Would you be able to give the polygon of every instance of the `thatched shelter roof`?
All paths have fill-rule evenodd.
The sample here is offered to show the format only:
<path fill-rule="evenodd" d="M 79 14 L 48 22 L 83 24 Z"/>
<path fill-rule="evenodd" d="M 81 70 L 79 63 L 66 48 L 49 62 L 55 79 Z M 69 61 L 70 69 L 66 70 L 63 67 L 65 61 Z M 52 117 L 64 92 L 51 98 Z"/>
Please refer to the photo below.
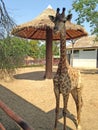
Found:
<path fill-rule="evenodd" d="M 51 21 L 49 17 L 49 15 L 51 15 L 55 16 L 56 12 L 51 8 L 48 7 L 48 8 L 43 11 L 40 15 L 31 21 L 20 25 L 15 27 L 12 31 L 12 34 L 16 36 L 18 36 L 24 38 L 38 40 L 46 40 L 46 70 L 44 78 L 50 78 L 48 79 L 52 78 L 52 41 L 55 40 L 60 40 L 60 34 L 58 33 L 59 34 L 54 34 L 53 31 L 54 25 Z M 66 39 L 73 39 L 78 38 L 84 36 L 88 35 L 87 34 L 87 33 L 83 27 L 79 25 L 74 24 L 69 21 L 68 20 L 65 24 L 66 28 Z"/>
<path fill-rule="evenodd" d="M 74 45 L 74 49 L 91 49 L 98 48 L 98 41 L 95 40 L 95 36 L 94 35 L 92 36 L 87 36 L 83 37 L 76 41 Z M 72 44 L 71 44 L 67 46 L 67 49 L 70 49 L 68 50 L 72 49 Z"/>
<path fill-rule="evenodd" d="M 53 29 L 54 25 L 49 18 L 49 15 L 51 15 L 55 16 L 55 12 L 56 13 L 52 8 L 48 8 L 46 9 L 37 17 L 31 21 L 28 22 L 15 27 L 12 31 L 12 34 L 16 36 L 18 36 L 24 38 L 32 39 L 41 40 L 45 40 L 46 38 L 46 29 Z M 79 25 L 74 24 L 69 21 L 67 21 L 66 24 L 66 28 L 67 32 L 66 37 L 68 39 L 74 39 L 78 37 L 85 36 L 87 35 L 87 33 L 83 27 Z M 53 40 L 59 40 L 60 38 L 59 34 L 54 34 L 52 31 L 53 35 Z"/>

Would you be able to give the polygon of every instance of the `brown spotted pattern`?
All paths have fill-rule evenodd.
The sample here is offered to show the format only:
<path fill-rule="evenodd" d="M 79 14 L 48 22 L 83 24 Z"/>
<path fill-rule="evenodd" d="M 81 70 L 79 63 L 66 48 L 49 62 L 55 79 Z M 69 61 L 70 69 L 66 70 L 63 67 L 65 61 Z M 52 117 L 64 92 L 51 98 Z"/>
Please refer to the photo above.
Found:
<path fill-rule="evenodd" d="M 59 13 L 60 9 L 58 8 L 57 10 L 56 17 L 52 16 L 50 16 L 50 18 L 54 23 L 54 31 L 56 32 L 60 32 L 60 60 L 59 62 L 57 71 L 53 79 L 54 86 L 54 90 L 56 101 L 55 119 L 55 121 L 54 130 L 57 130 L 57 126 L 59 110 L 60 94 L 62 94 L 63 98 L 63 109 L 64 125 L 63 130 L 66 130 L 66 119 L 67 107 L 69 95 L 71 93 L 76 104 L 77 114 L 77 122 L 76 126 L 77 130 L 79 130 L 81 128 L 80 125 L 80 117 L 82 105 L 82 101 L 81 90 L 82 86 L 81 85 L 81 78 L 79 70 L 73 69 L 69 64 L 66 57 L 66 31 L 65 24 L 66 20 L 70 20 L 72 15 L 67 15 L 69 16 L 65 17 L 65 9 L 64 7 L 61 14 Z"/>

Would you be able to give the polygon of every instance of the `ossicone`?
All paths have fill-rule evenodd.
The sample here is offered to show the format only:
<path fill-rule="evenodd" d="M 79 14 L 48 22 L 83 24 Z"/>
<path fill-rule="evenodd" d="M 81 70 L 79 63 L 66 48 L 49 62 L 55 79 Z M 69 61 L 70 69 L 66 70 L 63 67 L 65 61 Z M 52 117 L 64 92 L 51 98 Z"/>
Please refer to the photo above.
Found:
<path fill-rule="evenodd" d="M 67 8 L 63 8 L 62 11 L 62 13 L 64 13 L 66 9 Z"/>
<path fill-rule="evenodd" d="M 57 13 L 59 13 L 60 9 L 58 7 L 57 9 Z"/>

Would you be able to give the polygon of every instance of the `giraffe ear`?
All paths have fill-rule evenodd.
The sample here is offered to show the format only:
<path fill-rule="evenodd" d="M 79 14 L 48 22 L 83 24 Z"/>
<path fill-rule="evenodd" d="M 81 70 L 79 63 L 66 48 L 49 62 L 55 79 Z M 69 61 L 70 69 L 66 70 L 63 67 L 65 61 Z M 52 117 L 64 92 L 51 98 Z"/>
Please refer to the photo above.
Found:
<path fill-rule="evenodd" d="M 70 21 L 71 21 L 72 17 L 72 14 L 70 14 L 67 16 L 67 20 Z"/>
<path fill-rule="evenodd" d="M 50 15 L 49 16 L 50 19 L 53 23 L 55 21 L 55 17 Z"/>

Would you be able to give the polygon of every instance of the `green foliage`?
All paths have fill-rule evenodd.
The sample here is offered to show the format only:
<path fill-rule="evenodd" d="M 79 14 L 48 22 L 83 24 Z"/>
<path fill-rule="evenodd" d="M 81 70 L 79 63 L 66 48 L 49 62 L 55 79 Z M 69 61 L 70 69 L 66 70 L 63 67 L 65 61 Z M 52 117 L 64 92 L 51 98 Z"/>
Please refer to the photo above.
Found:
<path fill-rule="evenodd" d="M 23 66 L 24 62 L 24 58 L 27 56 L 30 56 L 37 59 L 41 59 L 45 58 L 46 49 L 46 45 L 45 43 L 33 40 L 29 41 L 14 37 L 10 38 L 12 37 L 7 37 L 7 38 L 0 40 L 0 73 L 4 73 L 6 76 L 6 74 L 9 75 L 13 76 L 12 75 L 15 71 L 18 68 L 22 66 Z M 55 42 L 53 42 L 53 55 L 59 55 L 59 43 Z"/>
<path fill-rule="evenodd" d="M 29 56 L 34 57 L 32 58 L 40 59 L 45 58 L 46 54 L 46 43 L 32 40 L 31 41 L 27 43 L 30 45 Z M 53 55 L 59 55 L 59 43 L 57 42 L 53 42 Z"/>
<path fill-rule="evenodd" d="M 28 42 L 29 46 L 32 46 L 30 47 L 29 56 L 33 56 L 31 57 L 36 58 L 38 57 L 39 48 L 38 43 L 38 41 L 34 40 L 30 40 L 32 41 Z"/>
<path fill-rule="evenodd" d="M 41 43 L 38 41 L 32 40 L 28 43 L 31 47 L 30 46 L 29 56 L 33 56 L 32 57 L 37 59 L 38 58 L 45 58 L 45 54 L 46 50 L 45 51 L 46 47 L 45 49 L 45 43 Z"/>
<path fill-rule="evenodd" d="M 90 27 L 93 29 L 91 31 L 93 35 L 94 34 L 98 35 L 98 0 L 76 0 L 72 3 L 74 4 L 72 5 L 74 10 L 78 13 L 78 18 L 76 20 L 78 24 L 82 24 L 85 20 L 86 21 L 90 23 Z"/>
<path fill-rule="evenodd" d="M 45 58 L 46 56 L 46 47 L 45 42 L 43 45 L 42 43 L 39 47 L 39 56 L 37 57 L 41 58 Z"/>
<path fill-rule="evenodd" d="M 53 55 L 54 55 L 58 56 L 60 52 L 59 53 L 59 49 L 60 43 L 58 42 L 53 42 Z"/>
<path fill-rule="evenodd" d="M 24 62 L 24 58 L 27 54 L 28 56 L 29 51 L 29 47 L 27 43 L 27 41 L 23 40 L 22 40 L 18 38 L 13 37 L 13 38 L 8 37 L 2 40 L 0 40 L 0 72 L 4 72 L 3 73 L 5 72 L 10 74 L 16 71 L 15 70 L 15 69 L 21 66 Z"/>

